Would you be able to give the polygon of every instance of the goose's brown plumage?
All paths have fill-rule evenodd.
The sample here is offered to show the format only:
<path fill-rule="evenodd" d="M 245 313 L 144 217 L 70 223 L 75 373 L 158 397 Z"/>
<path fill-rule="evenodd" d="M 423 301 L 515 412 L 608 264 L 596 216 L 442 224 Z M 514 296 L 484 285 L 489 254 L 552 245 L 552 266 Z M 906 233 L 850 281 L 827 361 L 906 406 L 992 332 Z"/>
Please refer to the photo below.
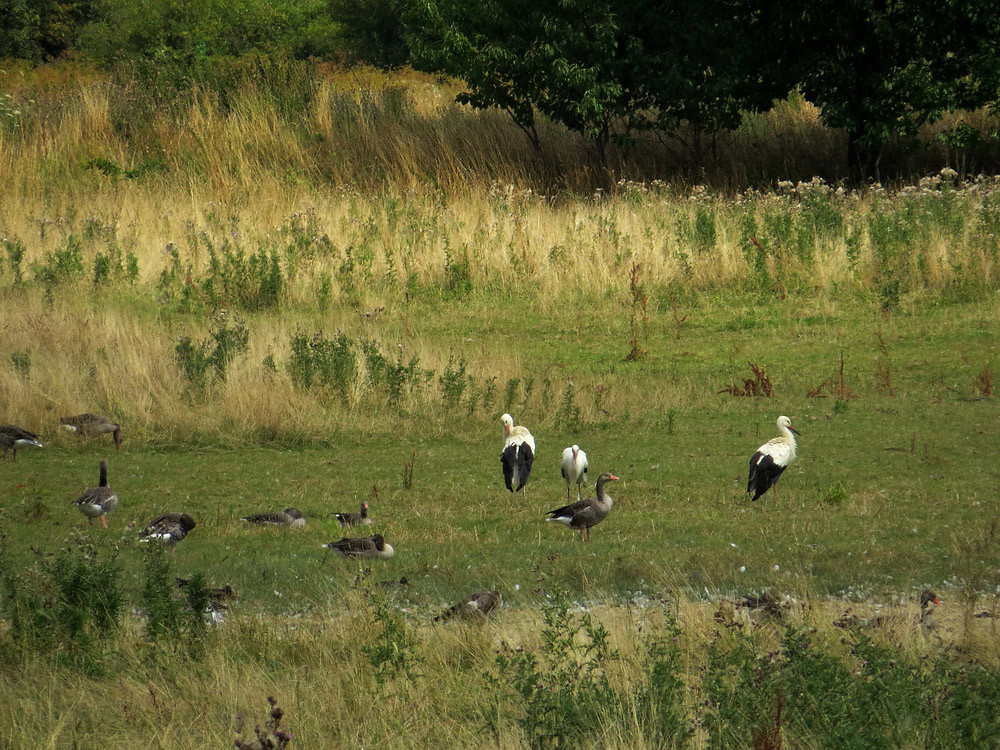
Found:
<path fill-rule="evenodd" d="M 15 425 L 0 425 L 0 448 L 3 452 L 1 458 L 6 459 L 7 451 L 13 449 L 13 461 L 16 461 L 17 448 L 29 445 L 37 447 L 44 447 L 40 441 L 39 436 Z"/>
<path fill-rule="evenodd" d="M 358 513 L 339 513 L 335 514 L 342 527 L 344 528 L 357 525 L 371 525 L 372 519 L 368 517 L 369 504 L 366 502 L 362 502 Z"/>
<path fill-rule="evenodd" d="M 480 591 L 470 595 L 457 604 L 447 609 L 440 616 L 434 617 L 435 621 L 446 621 L 455 617 L 460 617 L 468 619 L 484 619 L 500 605 L 502 598 L 500 591 Z"/>
<path fill-rule="evenodd" d="M 604 491 L 604 485 L 609 481 L 615 481 L 619 478 L 609 473 L 604 473 L 598 478 L 596 488 L 596 497 L 584 499 L 548 512 L 548 517 L 545 521 L 554 521 L 562 523 L 568 527 L 579 531 L 581 541 L 583 541 L 585 531 L 588 542 L 590 537 L 590 528 L 606 519 L 613 506 L 614 502 L 610 495 Z"/>
<path fill-rule="evenodd" d="M 169 543 L 173 552 L 177 542 L 182 541 L 196 525 L 193 517 L 186 513 L 167 513 L 159 516 L 151 521 L 143 530 L 141 534 L 141 541 L 150 541 L 154 540 Z"/>
<path fill-rule="evenodd" d="M 79 415 L 61 418 L 60 421 L 63 427 L 74 432 L 81 437 L 92 437 L 104 434 L 111 433 L 117 450 L 120 449 L 122 444 L 120 433 L 120 425 L 104 415 L 85 413 Z"/>
<path fill-rule="evenodd" d="M 227 601 L 235 600 L 238 598 L 236 592 L 230 584 L 225 584 L 224 586 L 218 587 L 208 587 L 206 590 L 209 600 L 213 603 L 218 604 Z M 192 583 L 190 578 L 175 577 L 176 583 L 180 588 L 185 589 Z"/>
<path fill-rule="evenodd" d="M 241 518 L 242 520 L 259 525 L 279 525 L 300 528 L 306 526 L 306 521 L 304 516 L 297 508 L 291 507 L 282 511 L 261 513 Z"/>
<path fill-rule="evenodd" d="M 335 542 L 329 543 L 323 546 L 347 557 L 365 557 L 388 558 L 394 555 L 394 548 L 386 542 L 381 534 L 376 534 L 370 537 L 343 538 Z"/>
<path fill-rule="evenodd" d="M 933 616 L 936 607 L 941 606 L 941 603 L 936 593 L 932 590 L 928 588 L 923 590 L 919 599 L 921 607 L 921 613 L 919 618 L 919 622 L 923 630 L 928 632 L 935 628 Z M 932 604 L 936 606 L 931 607 Z"/>
<path fill-rule="evenodd" d="M 107 526 L 106 515 L 118 505 L 118 498 L 116 494 L 108 485 L 108 466 L 106 460 L 101 460 L 99 466 L 100 475 L 99 486 L 87 489 L 82 495 L 73 502 L 82 513 L 88 518 L 88 521 L 91 525 L 94 518 L 98 518 L 105 529 Z"/>

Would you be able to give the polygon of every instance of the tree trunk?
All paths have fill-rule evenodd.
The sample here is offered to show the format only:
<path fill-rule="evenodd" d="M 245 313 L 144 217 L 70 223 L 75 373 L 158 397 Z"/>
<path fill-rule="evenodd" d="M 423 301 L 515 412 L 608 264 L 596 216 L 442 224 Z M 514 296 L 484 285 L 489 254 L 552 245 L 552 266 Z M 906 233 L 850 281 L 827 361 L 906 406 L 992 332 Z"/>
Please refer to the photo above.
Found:
<path fill-rule="evenodd" d="M 879 149 L 875 149 L 863 142 L 865 133 L 864 128 L 859 126 L 848 130 L 847 157 L 850 181 L 855 184 L 862 184 L 874 178 L 878 178 Z"/>
<path fill-rule="evenodd" d="M 601 187 L 606 189 L 611 187 L 613 183 L 608 165 L 607 156 L 607 151 L 610 140 L 610 130 L 609 126 L 606 122 L 594 140 L 596 147 L 600 174 L 599 178 Z"/>

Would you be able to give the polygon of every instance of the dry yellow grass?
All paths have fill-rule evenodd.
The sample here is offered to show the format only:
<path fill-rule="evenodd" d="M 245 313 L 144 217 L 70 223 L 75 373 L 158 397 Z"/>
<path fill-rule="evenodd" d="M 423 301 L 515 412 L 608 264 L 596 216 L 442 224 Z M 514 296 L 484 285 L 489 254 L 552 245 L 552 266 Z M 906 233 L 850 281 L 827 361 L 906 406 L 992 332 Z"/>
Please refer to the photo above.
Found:
<path fill-rule="evenodd" d="M 438 625 L 407 621 L 415 644 L 411 678 L 401 673 L 379 685 L 362 650 L 382 628 L 361 596 L 352 596 L 342 614 L 311 618 L 260 618 L 233 613 L 211 637 L 204 660 L 191 663 L 179 653 L 145 645 L 135 632 L 122 634 L 125 651 L 117 675 L 94 680 L 41 659 L 29 662 L 21 675 L 3 681 L 0 691 L 0 735 L 10 747 L 59 747 L 76 742 L 82 746 L 183 748 L 222 747 L 233 742 L 232 717 L 242 715 L 250 726 L 265 719 L 266 696 L 274 695 L 285 711 L 283 725 L 294 732 L 293 747 L 345 745 L 395 747 L 449 746 L 518 748 L 528 746 L 515 720 L 520 713 L 510 695 L 487 677 L 497 673 L 496 654 L 512 649 L 541 650 L 542 615 L 532 610 L 504 610 L 486 625 L 455 623 Z M 698 727 L 705 713 L 703 680 L 708 643 L 746 635 L 761 655 L 778 648 L 784 626 L 818 629 L 812 638 L 830 653 L 850 663 L 849 649 L 842 642 L 851 632 L 830 626 L 850 605 L 859 613 L 874 616 L 870 606 L 835 601 L 793 602 L 784 618 L 774 620 L 724 602 L 708 603 L 684 600 L 641 608 L 603 605 L 590 607 L 590 616 L 609 631 L 609 644 L 620 656 L 606 665 L 609 682 L 621 695 L 630 696 L 648 679 L 647 648 L 658 633 L 662 638 L 667 613 L 682 627 L 680 676 L 684 683 L 684 711 L 694 730 L 692 747 L 708 747 L 706 733 Z M 995 619 L 974 619 L 971 633 L 965 632 L 960 611 L 951 602 L 938 613 L 932 631 L 920 627 L 918 605 L 911 602 L 878 608 L 885 623 L 860 633 L 898 649 L 899 656 L 917 662 L 926 657 L 934 659 L 960 646 L 963 662 L 1000 665 Z M 609 747 L 656 747 L 640 720 L 639 704 L 606 708 L 616 712 L 600 744 Z"/>

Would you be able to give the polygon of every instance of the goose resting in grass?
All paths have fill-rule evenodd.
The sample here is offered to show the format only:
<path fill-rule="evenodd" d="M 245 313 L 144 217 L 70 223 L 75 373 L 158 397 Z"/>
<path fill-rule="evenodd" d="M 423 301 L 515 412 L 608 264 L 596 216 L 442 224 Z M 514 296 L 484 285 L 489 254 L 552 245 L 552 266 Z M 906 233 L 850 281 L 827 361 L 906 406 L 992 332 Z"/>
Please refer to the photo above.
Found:
<path fill-rule="evenodd" d="M 76 416 L 64 417 L 60 419 L 63 428 L 75 433 L 81 438 L 97 436 L 108 433 L 112 433 L 116 449 L 120 449 L 122 444 L 120 433 L 120 424 L 113 422 L 108 416 L 88 413 L 84 413 Z"/>
<path fill-rule="evenodd" d="M 617 481 L 618 477 L 608 473 L 604 473 L 597 479 L 596 497 L 584 499 L 548 512 L 548 517 L 544 520 L 559 522 L 580 532 L 580 540 L 583 541 L 585 530 L 588 542 L 590 538 L 590 528 L 604 520 L 610 512 L 614 503 L 613 498 L 605 492 L 604 485 L 609 481 Z"/>
<path fill-rule="evenodd" d="M 514 426 L 513 419 L 510 414 L 504 414 L 501 418 L 504 434 L 504 447 L 501 454 L 501 463 L 506 487 L 509 491 L 514 492 L 521 490 L 528 481 L 535 455 L 535 441 L 528 429 L 523 426 Z"/>
<path fill-rule="evenodd" d="M 368 512 L 369 506 L 367 502 L 360 503 L 360 511 L 356 513 L 340 513 L 334 514 L 343 528 L 358 525 L 371 525 L 372 519 L 368 517 Z"/>
<path fill-rule="evenodd" d="M 793 434 L 800 434 L 792 425 L 791 420 L 786 416 L 779 416 L 776 422 L 780 435 L 760 446 L 751 458 L 750 463 L 747 492 L 751 496 L 751 500 L 755 501 L 775 485 L 783 472 L 796 457 L 796 441 Z"/>
<path fill-rule="evenodd" d="M 578 491 L 578 500 L 582 499 L 582 487 L 587 481 L 587 472 L 589 467 L 587 454 L 575 444 L 563 450 L 561 465 L 561 474 L 567 484 L 567 503 L 571 502 L 571 485 L 576 483 Z"/>
<path fill-rule="evenodd" d="M 18 448 L 27 446 L 44 447 L 37 435 L 14 425 L 2 425 L 0 428 L 0 448 L 3 452 L 2 458 L 6 459 L 7 451 L 13 448 L 13 461 L 16 461 L 16 456 Z"/>
<path fill-rule="evenodd" d="M 241 520 L 260 525 L 274 525 L 287 526 L 295 528 L 302 528 L 307 524 L 304 515 L 297 508 L 291 507 L 283 511 L 273 512 L 267 512 L 244 517 Z"/>
<path fill-rule="evenodd" d="M 501 604 L 502 598 L 500 591 L 480 591 L 472 594 L 457 604 L 447 609 L 439 616 L 434 618 L 435 621 L 446 621 L 454 617 L 459 617 L 467 619 L 484 619 Z"/>
<path fill-rule="evenodd" d="M 376 534 L 370 537 L 344 538 L 338 541 L 323 545 L 323 547 L 333 550 L 342 556 L 356 558 L 364 558 L 371 557 L 385 559 L 394 556 L 394 548 L 386 542 L 381 534 Z"/>
<path fill-rule="evenodd" d="M 115 492 L 108 486 L 108 466 L 106 460 L 101 460 L 99 466 L 100 475 L 99 486 L 87 489 L 82 495 L 73 502 L 88 519 L 89 524 L 92 524 L 94 518 L 98 518 L 104 528 L 108 528 L 106 515 L 118 505 L 118 498 Z"/>
<path fill-rule="evenodd" d="M 226 601 L 236 600 L 238 598 L 236 592 L 230 584 L 226 584 L 221 587 L 207 587 L 206 590 L 209 600 L 214 604 L 220 604 Z M 192 579 L 188 578 L 176 577 L 175 579 L 178 586 L 182 589 L 186 590 L 191 583 Z"/>
<path fill-rule="evenodd" d="M 171 552 L 175 550 L 176 543 L 184 539 L 187 534 L 197 525 L 192 516 L 186 513 L 168 513 L 157 517 L 142 530 L 140 542 L 159 541 L 170 544 Z"/>

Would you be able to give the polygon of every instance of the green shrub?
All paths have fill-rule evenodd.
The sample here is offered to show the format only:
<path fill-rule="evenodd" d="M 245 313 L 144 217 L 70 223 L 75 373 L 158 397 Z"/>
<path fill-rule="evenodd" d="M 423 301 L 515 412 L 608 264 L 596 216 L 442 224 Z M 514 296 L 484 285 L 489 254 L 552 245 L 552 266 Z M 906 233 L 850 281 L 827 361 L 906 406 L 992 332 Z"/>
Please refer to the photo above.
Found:
<path fill-rule="evenodd" d="M 8 641 L 22 657 L 32 654 L 56 654 L 62 660 L 90 673 L 100 673 L 102 655 L 113 643 L 125 611 L 125 594 L 120 584 L 121 568 L 114 552 L 101 555 L 93 547 L 74 536 L 63 549 L 52 555 L 38 554 L 35 564 L 26 570 L 13 571 L 4 551 L 0 567 L 4 616 L 9 627 L 1 638 Z"/>
<path fill-rule="evenodd" d="M 450 355 L 448 363 L 438 379 L 441 388 L 442 400 L 449 409 L 455 409 L 459 407 L 464 393 L 469 386 L 471 378 L 467 373 L 467 365 L 463 357 L 456 360 Z"/>
<path fill-rule="evenodd" d="M 207 386 L 209 369 L 214 370 L 215 381 L 224 381 L 229 366 L 237 356 L 246 352 L 249 347 L 249 330 L 239 318 L 234 318 L 231 326 L 224 312 L 215 317 L 215 327 L 208 340 L 195 342 L 190 336 L 180 337 L 175 346 L 175 356 L 190 385 L 201 391 Z"/>
<path fill-rule="evenodd" d="M 293 335 L 291 342 L 291 354 L 286 366 L 295 388 L 308 389 L 318 386 L 337 393 L 346 399 L 350 389 L 357 377 L 357 358 L 351 338 L 343 333 L 339 333 L 333 340 L 325 338 L 320 331 L 311 337 L 301 334 Z"/>
<path fill-rule="evenodd" d="M 498 670 L 492 681 L 495 689 L 513 690 L 520 709 L 517 721 L 531 746 L 578 744 L 587 739 L 594 741 L 599 738 L 602 725 L 621 710 L 620 697 L 609 684 L 606 667 L 618 656 L 609 647 L 607 630 L 587 614 L 571 615 L 566 604 L 559 601 L 545 605 L 541 652 L 537 654 L 525 649 L 513 649 L 505 644 L 496 659 Z"/>
<path fill-rule="evenodd" d="M 421 660 L 416 649 L 418 641 L 409 631 L 400 613 L 390 606 L 384 598 L 371 594 L 367 600 L 373 619 L 373 627 L 369 640 L 362 647 L 362 651 L 371 667 L 377 683 L 381 685 L 396 677 L 403 676 L 411 679 L 414 675 L 413 669 Z"/>
<path fill-rule="evenodd" d="M 80 278 L 84 276 L 83 245 L 81 238 L 75 234 L 70 234 L 62 247 L 46 254 L 42 262 L 32 263 L 32 274 L 35 281 L 50 289 L 62 283 Z"/>

